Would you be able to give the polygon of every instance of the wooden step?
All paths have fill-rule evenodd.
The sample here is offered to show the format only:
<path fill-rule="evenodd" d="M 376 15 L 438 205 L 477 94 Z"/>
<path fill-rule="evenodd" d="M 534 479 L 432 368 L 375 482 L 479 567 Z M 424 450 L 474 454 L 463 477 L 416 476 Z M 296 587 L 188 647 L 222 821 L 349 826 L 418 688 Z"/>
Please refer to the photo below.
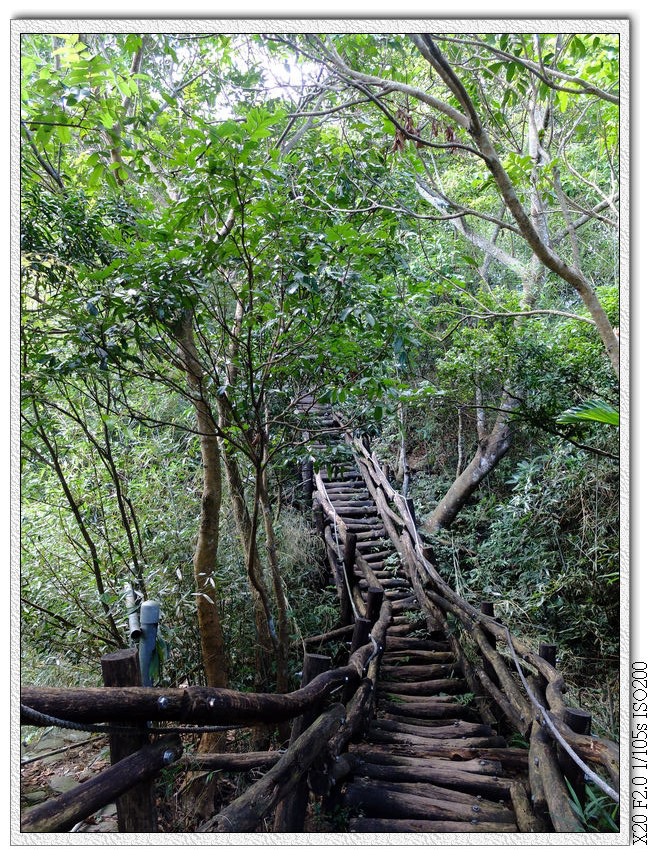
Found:
<path fill-rule="evenodd" d="M 516 824 L 490 823 L 486 821 L 467 822 L 446 820 L 435 821 L 431 820 L 378 818 L 365 818 L 354 818 L 349 821 L 349 832 L 354 833 L 372 834 L 391 833 L 407 834 L 412 833 L 434 833 L 438 834 L 451 833 L 512 833 L 518 831 Z"/>
<path fill-rule="evenodd" d="M 476 825 L 487 822 L 497 825 L 516 825 L 513 812 L 504 806 L 498 806 L 483 801 L 472 804 L 406 792 L 400 792 L 392 786 L 361 781 L 355 781 L 347 786 L 343 798 L 346 807 L 363 809 L 364 814 L 370 816 L 413 819 L 462 821 Z"/>
<path fill-rule="evenodd" d="M 464 772 L 494 777 L 502 776 L 503 768 L 500 760 L 481 758 L 469 758 L 461 763 L 453 761 L 446 757 L 428 757 L 394 754 L 376 746 L 365 743 L 350 744 L 349 751 L 361 760 L 363 764 L 374 764 L 384 766 L 396 766 L 419 767 L 425 769 L 454 772 L 458 769 Z"/>
<path fill-rule="evenodd" d="M 425 738 L 465 738 L 473 736 L 491 736 L 495 733 L 489 725 L 455 719 L 446 724 L 438 726 L 421 725 L 384 718 L 376 718 L 370 725 L 369 729 L 372 731 L 376 730 Z"/>
<path fill-rule="evenodd" d="M 382 666 L 381 673 L 381 682 L 397 681 L 402 682 L 412 682 L 430 680 L 436 678 L 449 677 L 454 673 L 459 674 L 462 672 L 459 664 L 455 663 L 448 664 L 425 664 L 408 666 L 388 667 Z M 392 634 L 394 629 L 389 628 L 387 633 Z"/>
<path fill-rule="evenodd" d="M 399 718 L 406 722 L 424 720 L 434 721 L 458 718 L 459 719 L 473 719 L 476 714 L 471 707 L 460 705 L 456 703 L 439 703 L 419 702 L 415 703 L 386 701 L 380 701 L 379 705 L 383 715 L 390 717 Z"/>

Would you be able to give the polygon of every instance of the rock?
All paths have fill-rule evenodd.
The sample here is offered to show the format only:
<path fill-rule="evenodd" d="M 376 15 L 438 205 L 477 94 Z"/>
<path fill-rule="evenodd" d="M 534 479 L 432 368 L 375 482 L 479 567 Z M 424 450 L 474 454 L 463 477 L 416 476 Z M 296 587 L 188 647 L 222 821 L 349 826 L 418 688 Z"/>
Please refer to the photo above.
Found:
<path fill-rule="evenodd" d="M 79 786 L 79 782 L 70 776 L 60 776 L 54 775 L 48 779 L 48 784 L 56 793 L 63 793 L 75 788 L 75 787 Z"/>

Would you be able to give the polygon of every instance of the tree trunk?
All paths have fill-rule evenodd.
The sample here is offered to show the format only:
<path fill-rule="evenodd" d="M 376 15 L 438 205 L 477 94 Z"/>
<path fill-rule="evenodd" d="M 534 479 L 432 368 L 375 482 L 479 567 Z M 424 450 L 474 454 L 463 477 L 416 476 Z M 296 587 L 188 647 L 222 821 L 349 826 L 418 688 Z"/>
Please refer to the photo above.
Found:
<path fill-rule="evenodd" d="M 197 427 L 199 432 L 203 470 L 203 487 L 200 523 L 193 562 L 196 585 L 198 622 L 203 664 L 207 687 L 228 687 L 227 659 L 222 625 L 219 615 L 214 575 L 216 569 L 222 489 L 221 458 L 216 426 L 203 391 L 203 370 L 198 358 L 193 334 L 192 319 L 188 316 L 183 323 L 179 337 L 179 348 L 196 414 Z M 219 737 L 209 733 L 201 743 L 201 750 L 210 750 L 218 743 Z"/>
<path fill-rule="evenodd" d="M 234 517 L 247 565 L 247 575 L 249 580 L 253 605 L 257 640 L 255 650 L 256 690 L 265 690 L 270 680 L 271 659 L 275 651 L 275 643 L 271 631 L 272 607 L 263 567 L 260 557 L 256 537 L 254 537 L 251 517 L 246 502 L 244 484 L 236 457 L 226 444 L 223 448 L 223 456 L 229 488 Z M 232 421 L 230 409 L 226 399 L 222 397 L 218 399 L 219 409 L 219 422 L 222 427 L 228 426 Z"/>
<path fill-rule="evenodd" d="M 260 499 L 266 538 L 266 547 L 276 603 L 278 623 L 277 632 L 278 640 L 277 651 L 277 668 L 276 673 L 277 687 L 278 693 L 286 693 L 288 689 L 288 656 L 289 646 L 288 605 L 284 583 L 280 570 L 277 554 L 277 544 L 268 490 L 266 473 L 262 469 L 261 482 L 257 485 Z"/>
<path fill-rule="evenodd" d="M 472 494 L 508 451 L 511 445 L 512 437 L 509 421 L 509 414 L 520 405 L 516 397 L 504 397 L 491 432 L 480 440 L 476 453 L 468 465 L 456 479 L 425 524 L 425 531 L 431 535 L 450 525 Z"/>
<path fill-rule="evenodd" d="M 271 615 L 271 604 L 263 568 L 259 553 L 256 539 L 252 537 L 252 524 L 245 498 L 243 481 L 234 455 L 224 448 L 223 454 L 233 512 L 237 529 L 247 561 L 247 574 L 249 581 L 253 605 L 256 635 L 255 656 L 255 690 L 261 691 L 266 690 L 271 676 L 271 663 L 275 649 L 269 626 Z"/>

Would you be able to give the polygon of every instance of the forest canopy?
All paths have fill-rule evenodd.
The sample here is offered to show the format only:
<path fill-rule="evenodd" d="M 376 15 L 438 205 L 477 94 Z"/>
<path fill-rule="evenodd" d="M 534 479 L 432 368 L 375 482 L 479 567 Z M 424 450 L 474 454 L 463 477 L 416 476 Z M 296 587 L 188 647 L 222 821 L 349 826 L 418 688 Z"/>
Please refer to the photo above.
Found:
<path fill-rule="evenodd" d="M 597 668 L 602 724 L 614 723 L 609 697 L 617 688 L 619 639 L 619 38 L 617 33 L 284 34 L 38 33 L 21 35 L 21 588 L 23 677 L 38 684 L 93 682 L 101 654 L 129 644 L 124 586 L 163 605 L 159 681 L 287 691 L 294 683 L 301 637 L 327 629 L 336 621 L 319 564 L 323 555 L 300 496 L 300 462 L 337 463 L 337 450 L 319 451 L 306 433 L 299 400 L 307 394 L 333 407 L 369 441 L 409 496 L 445 579 L 473 603 L 486 597 L 527 635 L 558 642 L 580 687 Z"/>

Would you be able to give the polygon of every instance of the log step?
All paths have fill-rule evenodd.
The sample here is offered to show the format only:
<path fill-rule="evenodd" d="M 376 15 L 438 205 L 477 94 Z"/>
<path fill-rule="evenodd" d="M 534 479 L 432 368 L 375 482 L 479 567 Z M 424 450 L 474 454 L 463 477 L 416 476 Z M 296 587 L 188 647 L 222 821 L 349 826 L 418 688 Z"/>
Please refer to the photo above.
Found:
<path fill-rule="evenodd" d="M 516 825 L 513 813 L 507 808 L 482 801 L 473 803 L 450 801 L 448 795 L 443 798 L 398 790 L 395 785 L 377 784 L 371 782 L 355 781 L 347 786 L 343 799 L 346 806 L 352 808 L 362 808 L 365 815 L 380 817 L 433 820 L 443 820 L 462 821 L 475 825 L 490 823 L 500 826 L 505 825 Z M 408 789 L 411 785 L 400 785 Z M 423 785 L 416 785 L 419 790 Z"/>
<path fill-rule="evenodd" d="M 383 670 L 381 677 L 382 682 L 412 682 L 429 680 L 438 677 L 449 677 L 454 673 L 460 674 L 461 670 L 460 665 L 455 663 L 449 664 L 438 664 L 407 666 L 406 665 Z M 392 633 L 392 628 L 388 628 L 388 634 Z"/>
<path fill-rule="evenodd" d="M 503 772 L 502 764 L 499 760 L 484 758 L 469 758 L 461 763 L 455 762 L 445 757 L 418 757 L 411 755 L 399 755 L 367 743 L 359 743 L 350 745 L 349 751 L 357 757 L 363 767 L 370 765 L 419 768 L 426 770 L 454 772 L 461 771 L 465 773 L 487 776 L 494 778 L 502 776 Z"/>
<path fill-rule="evenodd" d="M 432 721 L 452 719 L 472 719 L 476 714 L 470 707 L 452 703 L 431 703 L 427 702 L 411 703 L 388 702 L 380 701 L 380 707 L 385 717 L 394 717 L 406 722 L 420 723 L 422 721 Z"/>
<path fill-rule="evenodd" d="M 468 685 L 464 679 L 434 679 L 434 680 L 415 682 L 386 682 L 380 681 L 377 689 L 381 692 L 388 692 L 391 698 L 404 695 L 419 696 L 428 696 L 442 694 L 454 694 L 467 693 L 468 689 Z"/>
<path fill-rule="evenodd" d="M 491 833 L 514 832 L 518 831 L 516 824 L 491 824 L 487 822 L 468 822 L 445 820 L 436 821 L 430 820 L 402 819 L 372 818 L 355 818 L 349 821 L 350 832 L 374 834 L 387 833 L 458 833 Z"/>
<path fill-rule="evenodd" d="M 424 738 L 455 738 L 459 737 L 466 738 L 472 736 L 490 736 L 494 734 L 492 728 L 485 724 L 458 720 L 454 720 L 447 724 L 437 726 L 421 725 L 383 718 L 378 718 L 370 724 L 370 731 L 378 730 L 390 733 L 403 734 Z"/>

